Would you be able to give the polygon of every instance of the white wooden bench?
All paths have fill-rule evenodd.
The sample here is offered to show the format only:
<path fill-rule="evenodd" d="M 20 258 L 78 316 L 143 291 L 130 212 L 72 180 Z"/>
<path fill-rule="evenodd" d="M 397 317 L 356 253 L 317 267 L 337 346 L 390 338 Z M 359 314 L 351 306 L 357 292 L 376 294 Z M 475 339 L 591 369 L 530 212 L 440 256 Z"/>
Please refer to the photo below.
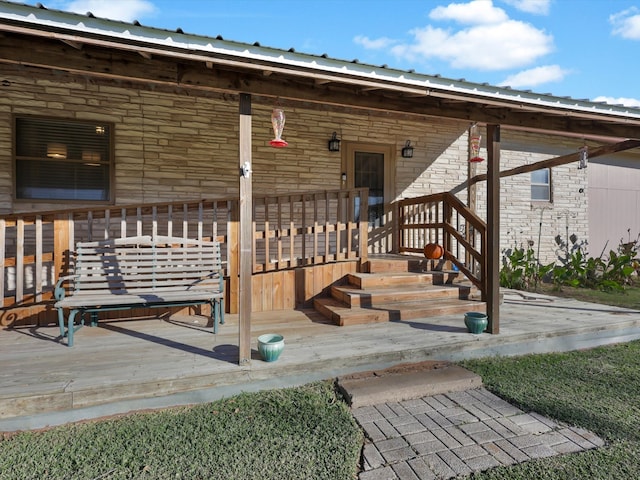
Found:
<path fill-rule="evenodd" d="M 97 325 L 97 314 L 101 311 L 183 306 L 210 304 L 213 323 L 213 332 L 217 333 L 219 323 L 224 323 L 224 310 L 223 305 L 224 281 L 219 243 L 171 237 L 160 237 L 141 236 L 128 238 L 78 243 L 70 259 L 70 267 L 73 273 L 58 280 L 54 292 L 61 337 L 66 336 L 68 347 L 73 346 L 74 331 L 84 325 L 84 313 L 91 313 L 91 326 Z M 68 295 L 63 286 L 70 281 L 72 287 Z M 69 311 L 65 330 L 64 310 Z M 75 318 L 79 314 L 80 322 L 75 326 Z"/>

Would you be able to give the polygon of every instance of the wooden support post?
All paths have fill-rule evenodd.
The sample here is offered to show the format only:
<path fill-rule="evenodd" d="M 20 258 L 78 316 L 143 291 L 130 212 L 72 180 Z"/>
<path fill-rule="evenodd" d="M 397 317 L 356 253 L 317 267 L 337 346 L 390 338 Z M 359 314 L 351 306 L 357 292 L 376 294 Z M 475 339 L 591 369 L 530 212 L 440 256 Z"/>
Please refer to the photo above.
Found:
<path fill-rule="evenodd" d="M 244 366 L 250 364 L 251 356 L 251 326 L 252 292 L 253 249 L 252 234 L 252 205 L 251 152 L 252 148 L 251 127 L 251 96 L 247 94 L 240 94 L 239 114 L 239 170 L 240 174 L 239 187 L 239 210 L 240 224 L 239 243 L 240 247 L 239 258 L 239 365 Z"/>
<path fill-rule="evenodd" d="M 487 165 L 487 229 L 486 268 L 487 274 L 486 278 L 487 300 L 487 313 L 489 321 L 487 331 L 493 334 L 499 334 L 499 302 L 500 290 L 499 279 L 500 257 L 500 125 L 487 125 L 487 150 L 488 154 Z"/>
<path fill-rule="evenodd" d="M 229 306 L 229 313 L 234 314 L 238 313 L 239 303 L 239 212 L 239 202 L 233 201 L 230 204 L 228 224 L 227 245 L 227 264 L 229 280 L 228 302 Z"/>
<path fill-rule="evenodd" d="M 70 216 L 62 214 L 55 215 L 54 224 L 54 251 L 53 255 L 54 265 L 54 282 L 56 282 L 59 278 L 68 274 L 70 245 Z"/>

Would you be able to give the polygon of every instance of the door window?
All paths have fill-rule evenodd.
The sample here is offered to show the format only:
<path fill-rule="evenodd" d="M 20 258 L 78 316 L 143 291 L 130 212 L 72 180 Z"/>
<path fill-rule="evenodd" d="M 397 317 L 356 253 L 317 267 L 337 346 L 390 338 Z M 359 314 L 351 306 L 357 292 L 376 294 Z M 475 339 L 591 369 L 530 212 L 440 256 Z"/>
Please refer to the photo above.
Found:
<path fill-rule="evenodd" d="M 384 154 L 380 153 L 360 152 L 355 152 L 354 163 L 354 184 L 355 188 L 360 188 L 365 187 L 369 189 L 368 206 L 368 220 L 371 226 L 381 226 L 384 215 Z"/>

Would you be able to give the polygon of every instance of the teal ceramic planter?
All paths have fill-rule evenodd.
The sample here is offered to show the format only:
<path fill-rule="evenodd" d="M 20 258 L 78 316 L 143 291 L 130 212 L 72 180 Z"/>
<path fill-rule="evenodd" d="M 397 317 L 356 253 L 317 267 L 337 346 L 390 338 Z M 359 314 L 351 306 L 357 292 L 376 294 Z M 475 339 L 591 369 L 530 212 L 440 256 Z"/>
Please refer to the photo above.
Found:
<path fill-rule="evenodd" d="M 486 330 L 488 323 L 488 318 L 486 314 L 479 312 L 467 312 L 464 316 L 464 321 L 467 328 L 470 333 L 475 334 L 480 334 Z"/>
<path fill-rule="evenodd" d="M 282 335 L 276 334 L 265 334 L 258 337 L 258 350 L 262 359 L 267 362 L 272 362 L 278 359 L 284 348 L 284 339 Z"/>

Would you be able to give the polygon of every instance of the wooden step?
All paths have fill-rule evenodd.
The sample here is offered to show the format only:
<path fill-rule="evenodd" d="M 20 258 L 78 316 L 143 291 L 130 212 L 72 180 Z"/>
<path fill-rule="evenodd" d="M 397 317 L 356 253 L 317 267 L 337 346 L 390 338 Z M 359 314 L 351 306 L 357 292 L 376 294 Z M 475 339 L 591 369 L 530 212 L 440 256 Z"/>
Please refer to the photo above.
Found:
<path fill-rule="evenodd" d="M 317 310 L 337 325 L 344 326 L 392 321 L 404 321 L 419 318 L 426 318 L 442 315 L 461 314 L 461 325 L 463 325 L 463 313 L 469 311 L 485 311 L 486 307 L 485 303 L 471 300 L 449 299 L 441 299 L 425 301 L 390 303 L 373 308 L 352 307 L 334 298 L 319 298 L 314 301 L 314 305 Z"/>
<path fill-rule="evenodd" d="M 462 273 L 446 269 L 451 267 L 448 262 L 428 260 L 418 256 L 406 256 L 391 255 L 383 257 L 371 258 L 363 266 L 364 273 L 349 274 L 346 278 L 348 285 L 335 285 L 330 288 L 331 297 L 321 297 L 314 300 L 314 308 L 334 323 L 341 326 L 403 320 L 443 315 L 460 314 L 469 311 L 486 311 L 486 304 L 480 301 L 480 293 Z"/>
<path fill-rule="evenodd" d="M 412 256 L 408 255 L 404 256 L 398 255 L 387 257 L 369 258 L 369 260 L 363 264 L 363 271 L 367 273 L 402 272 L 446 271 L 453 272 L 452 263 L 443 259 L 437 260 L 430 260 L 420 256 Z"/>
<path fill-rule="evenodd" d="M 419 272 L 390 272 L 388 273 L 358 273 L 348 274 L 347 279 L 349 284 L 362 289 L 396 286 L 401 285 L 421 285 L 442 284 L 444 281 L 442 272 L 431 272 L 427 273 Z"/>
<path fill-rule="evenodd" d="M 406 284 L 401 286 L 370 288 L 363 290 L 353 286 L 333 286 L 331 289 L 331 296 L 336 299 L 352 307 L 375 306 L 385 305 L 390 303 L 424 301 L 432 299 L 441 299 L 450 298 L 467 299 L 471 291 L 471 287 L 467 286 Z"/>

